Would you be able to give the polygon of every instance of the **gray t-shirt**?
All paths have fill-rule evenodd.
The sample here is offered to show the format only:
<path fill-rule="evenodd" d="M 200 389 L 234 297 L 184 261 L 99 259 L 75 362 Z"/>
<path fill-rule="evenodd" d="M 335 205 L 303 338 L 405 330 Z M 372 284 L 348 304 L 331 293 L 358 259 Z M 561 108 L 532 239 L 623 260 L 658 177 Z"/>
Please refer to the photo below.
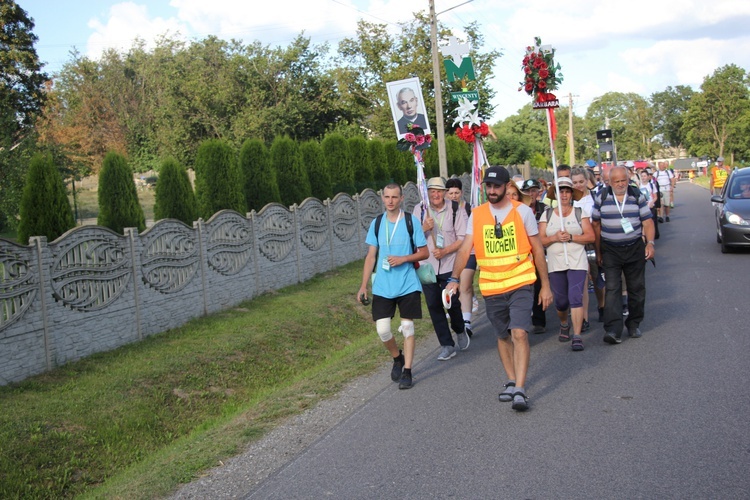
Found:
<path fill-rule="evenodd" d="M 533 236 L 538 234 L 538 227 L 536 219 L 533 212 L 530 207 L 524 204 L 520 204 L 517 209 L 522 218 L 527 236 Z M 490 205 L 491 214 L 499 221 L 503 222 L 510 212 L 513 205 L 509 204 L 501 209 L 497 209 Z M 473 212 L 467 223 L 466 234 L 467 238 L 473 234 Z"/>

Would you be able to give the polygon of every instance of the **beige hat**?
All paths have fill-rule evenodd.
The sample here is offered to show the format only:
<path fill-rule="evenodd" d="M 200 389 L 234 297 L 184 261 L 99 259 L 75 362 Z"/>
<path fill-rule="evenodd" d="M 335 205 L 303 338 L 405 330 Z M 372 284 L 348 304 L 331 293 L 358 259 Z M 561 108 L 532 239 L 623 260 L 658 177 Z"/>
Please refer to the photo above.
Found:
<path fill-rule="evenodd" d="M 571 179 L 567 177 L 560 177 L 557 181 L 557 186 L 560 188 L 567 188 L 572 190 L 573 196 L 573 200 L 578 201 L 584 196 L 583 192 L 573 187 L 573 184 Z M 556 200 L 556 191 L 554 185 L 552 185 L 548 188 L 547 197 L 551 200 Z"/>
<path fill-rule="evenodd" d="M 433 177 L 428 180 L 427 185 L 427 189 L 429 189 L 446 190 L 445 183 L 445 181 L 440 177 Z"/>

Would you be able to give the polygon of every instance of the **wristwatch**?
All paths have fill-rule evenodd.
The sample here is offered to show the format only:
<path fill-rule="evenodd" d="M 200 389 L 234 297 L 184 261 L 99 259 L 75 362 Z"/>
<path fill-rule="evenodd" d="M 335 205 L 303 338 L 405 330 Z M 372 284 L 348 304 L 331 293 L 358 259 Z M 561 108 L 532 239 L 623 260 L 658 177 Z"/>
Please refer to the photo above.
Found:
<path fill-rule="evenodd" d="M 647 244 L 651 244 L 651 245 L 655 246 L 655 241 L 651 240 L 647 241 Z"/>

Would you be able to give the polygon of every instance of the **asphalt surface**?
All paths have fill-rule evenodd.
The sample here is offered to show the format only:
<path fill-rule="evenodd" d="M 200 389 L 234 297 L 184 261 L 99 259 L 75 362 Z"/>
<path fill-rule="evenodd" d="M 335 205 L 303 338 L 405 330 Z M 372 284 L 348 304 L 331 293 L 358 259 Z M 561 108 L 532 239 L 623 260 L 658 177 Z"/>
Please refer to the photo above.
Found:
<path fill-rule="evenodd" d="M 476 321 L 470 348 L 447 362 L 437 362 L 438 344 L 435 338 L 419 346 L 412 390 L 401 391 L 390 380 L 388 366 L 374 376 L 356 381 L 340 398 L 325 403 L 276 432 L 230 464 L 183 488 L 176 498 L 444 498 L 750 498 L 750 338 L 748 334 L 749 252 L 722 254 L 715 240 L 713 210 L 706 190 L 683 181 L 676 191 L 677 206 L 656 244 L 656 267 L 648 266 L 646 318 L 642 324 L 643 337 L 612 346 L 602 342 L 602 324 L 596 322 L 595 298 L 591 295 L 592 330 L 584 335 L 585 351 L 575 353 L 557 339 L 558 322 L 554 311 L 548 311 L 547 333 L 531 336 L 531 363 L 527 387 L 531 408 L 520 414 L 496 399 L 504 379 L 497 354 L 495 338 L 482 314 Z"/>

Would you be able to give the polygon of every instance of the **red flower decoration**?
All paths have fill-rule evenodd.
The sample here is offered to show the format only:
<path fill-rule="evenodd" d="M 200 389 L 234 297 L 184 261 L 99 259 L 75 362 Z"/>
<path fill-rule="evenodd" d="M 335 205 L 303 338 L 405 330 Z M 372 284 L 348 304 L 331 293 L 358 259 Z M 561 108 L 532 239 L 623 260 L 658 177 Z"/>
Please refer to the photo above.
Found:
<path fill-rule="evenodd" d="M 528 46 L 522 61 L 522 67 L 525 78 L 520 84 L 519 91 L 523 90 L 537 101 L 541 100 L 542 95 L 557 89 L 563 79 L 560 66 L 554 62 L 554 49 L 550 50 L 542 50 L 541 38 L 535 37 L 535 46 Z"/>

